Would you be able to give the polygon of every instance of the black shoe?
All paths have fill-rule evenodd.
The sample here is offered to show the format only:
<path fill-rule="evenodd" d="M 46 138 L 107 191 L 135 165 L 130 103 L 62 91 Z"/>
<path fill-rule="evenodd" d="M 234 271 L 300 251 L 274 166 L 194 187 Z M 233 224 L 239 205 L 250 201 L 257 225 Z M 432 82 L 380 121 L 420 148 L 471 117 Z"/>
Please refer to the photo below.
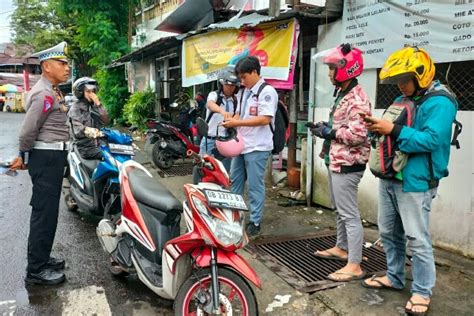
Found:
<path fill-rule="evenodd" d="M 65 268 L 65 260 L 52 257 L 50 257 L 47 263 L 46 268 L 48 268 L 54 270 L 60 270 Z"/>
<path fill-rule="evenodd" d="M 57 272 L 51 269 L 46 268 L 41 271 L 37 273 L 33 273 L 27 272 L 27 274 L 25 279 L 25 283 L 30 284 L 53 285 L 59 284 L 65 281 L 65 275 L 62 273 Z"/>
<path fill-rule="evenodd" d="M 246 230 L 248 236 L 251 237 L 255 236 L 259 234 L 260 234 L 261 226 L 262 225 L 258 225 L 258 226 L 251 222 L 250 221 L 247 225 Z"/>

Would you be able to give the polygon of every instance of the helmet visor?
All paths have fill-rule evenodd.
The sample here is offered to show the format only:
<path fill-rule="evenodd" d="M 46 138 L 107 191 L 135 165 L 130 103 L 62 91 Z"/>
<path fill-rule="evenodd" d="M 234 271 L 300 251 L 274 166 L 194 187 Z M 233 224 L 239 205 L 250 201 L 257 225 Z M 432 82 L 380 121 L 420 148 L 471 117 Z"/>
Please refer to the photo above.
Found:
<path fill-rule="evenodd" d="M 312 56 L 312 61 L 313 59 L 316 63 L 320 63 L 324 64 L 338 68 L 342 68 L 346 65 L 346 61 L 337 47 L 329 49 L 319 52 Z"/>
<path fill-rule="evenodd" d="M 402 73 L 404 74 L 400 74 L 382 79 L 380 81 L 381 84 L 397 85 L 398 84 L 405 84 L 409 82 L 414 79 L 415 79 L 415 75 L 412 73 Z"/>
<path fill-rule="evenodd" d="M 84 86 L 84 90 L 87 91 L 97 92 L 97 86 L 93 84 L 87 84 Z"/>

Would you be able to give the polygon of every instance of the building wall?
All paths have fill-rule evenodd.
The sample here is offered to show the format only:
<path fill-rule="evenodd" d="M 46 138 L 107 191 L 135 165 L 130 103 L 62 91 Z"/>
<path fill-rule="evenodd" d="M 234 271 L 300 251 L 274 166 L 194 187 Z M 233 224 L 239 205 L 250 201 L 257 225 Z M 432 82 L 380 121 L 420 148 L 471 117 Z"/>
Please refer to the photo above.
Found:
<path fill-rule="evenodd" d="M 132 36 L 132 41 L 131 45 L 133 49 L 136 49 L 147 45 L 161 38 L 176 35 L 175 33 L 159 31 L 154 29 L 175 10 L 179 6 L 180 0 L 166 0 L 161 4 L 157 4 L 144 9 L 143 13 L 137 13 L 135 16 L 137 26 L 136 27 L 136 35 Z"/>
<path fill-rule="evenodd" d="M 452 146 L 449 168 L 450 175 L 442 180 L 436 197 L 433 202 L 430 223 L 430 229 L 435 245 L 456 251 L 474 258 L 474 211 L 473 207 L 474 197 L 474 159 L 473 155 L 474 145 L 473 131 L 474 115 L 473 111 L 458 111 L 457 119 L 463 123 L 463 131 L 459 138 L 461 149 L 457 150 Z M 333 89 L 327 78 L 327 66 L 317 64 L 316 68 L 314 121 L 327 120 L 329 113 L 329 108 L 333 103 L 334 99 L 332 95 Z M 367 169 L 359 187 L 359 207 L 363 218 L 372 223 L 377 223 L 378 191 L 377 193 L 378 179 L 373 176 Z M 327 207 L 331 207 L 328 189 L 327 178 L 327 171 L 323 161 L 318 156 L 321 149 L 322 141 L 318 139 L 314 143 L 313 154 L 313 202 Z M 339 22 L 325 28 L 325 32 L 321 34 L 318 42 L 319 50 L 323 50 L 338 45 L 338 35 L 341 30 L 341 26 Z M 367 70 L 358 79 L 368 95 L 374 108 L 376 97 L 377 74 L 375 69 Z M 381 117 L 383 110 L 374 110 L 374 116 Z"/>
<path fill-rule="evenodd" d="M 132 94 L 137 91 L 143 91 L 147 89 L 154 91 L 156 86 L 155 81 L 155 67 L 154 58 L 149 58 L 141 61 L 135 61 L 130 63 L 128 67 L 128 76 L 129 90 Z"/>

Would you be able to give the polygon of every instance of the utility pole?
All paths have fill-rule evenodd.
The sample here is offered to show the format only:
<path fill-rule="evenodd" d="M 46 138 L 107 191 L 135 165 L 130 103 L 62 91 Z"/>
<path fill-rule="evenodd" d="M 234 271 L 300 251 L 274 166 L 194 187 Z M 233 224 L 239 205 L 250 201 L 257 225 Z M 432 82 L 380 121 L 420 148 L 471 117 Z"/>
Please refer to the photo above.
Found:
<path fill-rule="evenodd" d="M 295 84 L 292 91 L 289 106 L 289 115 L 290 137 L 288 141 L 288 148 L 287 169 L 288 171 L 296 167 L 296 159 L 297 127 L 297 102 L 301 102 L 302 98 L 302 70 L 303 72 L 302 63 L 302 32 L 300 32 L 298 40 L 298 64 L 300 72 L 299 81 L 298 85 Z M 297 5 L 301 2 L 298 0 L 292 0 L 293 10 L 297 10 Z M 299 96 L 296 95 L 298 89 Z"/>

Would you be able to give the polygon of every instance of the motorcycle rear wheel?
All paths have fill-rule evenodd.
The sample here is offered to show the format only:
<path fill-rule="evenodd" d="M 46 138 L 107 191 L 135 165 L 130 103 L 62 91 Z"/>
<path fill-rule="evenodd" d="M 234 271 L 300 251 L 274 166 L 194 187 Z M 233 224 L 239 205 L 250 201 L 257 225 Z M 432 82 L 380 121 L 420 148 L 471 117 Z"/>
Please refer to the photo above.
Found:
<path fill-rule="evenodd" d="M 236 315 L 249 316 L 258 315 L 258 307 L 256 298 L 252 289 L 246 281 L 238 274 L 232 270 L 220 267 L 218 272 L 220 293 L 219 298 L 220 303 L 221 315 Z M 210 300 L 211 294 L 211 270 L 208 268 L 191 275 L 183 284 L 178 291 L 177 295 L 174 302 L 174 312 L 176 316 L 181 315 L 185 316 L 192 315 L 211 315 L 204 311 L 204 307 L 197 302 L 197 296 L 200 291 Z M 206 302 L 207 305 L 212 303 Z"/>
<path fill-rule="evenodd" d="M 154 164 L 159 168 L 165 170 L 171 168 L 173 164 L 173 158 L 167 155 L 161 150 L 159 146 L 159 142 L 156 142 L 153 146 L 152 155 L 152 159 Z"/>

